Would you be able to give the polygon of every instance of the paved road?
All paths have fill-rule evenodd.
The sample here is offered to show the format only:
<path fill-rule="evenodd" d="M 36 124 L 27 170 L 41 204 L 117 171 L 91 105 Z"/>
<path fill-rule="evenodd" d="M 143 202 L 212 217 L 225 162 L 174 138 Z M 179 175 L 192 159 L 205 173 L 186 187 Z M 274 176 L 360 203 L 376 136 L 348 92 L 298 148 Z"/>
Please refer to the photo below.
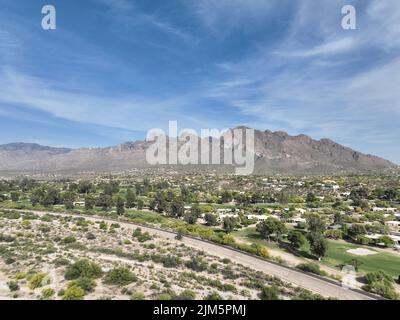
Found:
<path fill-rule="evenodd" d="M 185 236 L 182 241 L 186 245 L 196 249 L 202 250 L 212 255 L 222 258 L 227 258 L 237 263 L 255 270 L 260 271 L 287 281 L 293 284 L 319 294 L 325 297 L 331 297 L 343 300 L 375 300 L 371 296 L 358 291 L 349 290 L 337 284 L 333 283 L 328 280 L 322 279 L 302 272 L 298 270 L 271 262 L 225 247 L 195 238 Z M 80 216 L 86 219 L 94 222 L 99 221 L 106 221 L 117 222 L 122 226 L 132 229 L 139 227 L 144 231 L 163 237 L 170 239 L 175 239 L 175 233 L 168 231 L 150 227 L 144 226 L 129 222 L 124 222 L 117 220 L 106 218 L 81 215 L 75 215 L 67 213 L 62 213 L 39 211 L 30 211 L 38 215 L 51 214 L 61 216 Z M 28 210 L 19 210 L 23 212 Z"/>

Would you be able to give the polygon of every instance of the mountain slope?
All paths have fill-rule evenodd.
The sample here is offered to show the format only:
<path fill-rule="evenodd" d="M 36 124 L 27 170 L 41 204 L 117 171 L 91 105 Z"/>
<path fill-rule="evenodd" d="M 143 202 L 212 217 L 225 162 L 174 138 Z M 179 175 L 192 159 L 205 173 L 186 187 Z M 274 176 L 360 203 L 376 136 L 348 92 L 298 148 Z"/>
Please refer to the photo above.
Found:
<path fill-rule="evenodd" d="M 389 161 L 375 156 L 364 154 L 343 146 L 329 139 L 315 140 L 305 135 L 291 136 L 284 132 L 256 131 L 254 148 L 256 173 L 299 173 L 316 172 L 321 173 L 345 171 L 371 171 L 397 168 L 397 166 Z M 35 144 L 16 143 L 0 146 L 0 171 L 25 172 L 75 171 L 117 171 L 148 167 L 145 157 L 149 142 L 137 141 L 105 148 L 88 148 L 74 149 L 45 147 Z M 244 126 L 238 128 L 244 130 Z M 184 169 L 181 165 L 179 169 Z"/>

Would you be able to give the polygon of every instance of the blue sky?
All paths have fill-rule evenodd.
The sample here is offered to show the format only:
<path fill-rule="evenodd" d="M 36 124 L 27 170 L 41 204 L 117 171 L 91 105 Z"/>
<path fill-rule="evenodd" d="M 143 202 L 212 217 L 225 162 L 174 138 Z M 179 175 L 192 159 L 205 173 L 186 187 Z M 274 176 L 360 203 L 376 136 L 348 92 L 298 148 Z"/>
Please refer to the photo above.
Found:
<path fill-rule="evenodd" d="M 147 130 L 154 128 L 166 128 L 169 120 L 177 120 L 180 128 L 215 128 L 222 129 L 239 125 L 246 125 L 264 130 L 282 130 L 292 134 L 307 134 L 317 139 L 329 138 L 363 152 L 375 154 L 400 163 L 399 137 L 400 93 L 400 2 L 396 0 L 323 0 L 153 0 L 87 0 L 83 1 L 51 0 L 0 0 L 0 143 L 23 141 L 55 146 L 105 146 L 145 137 Z M 47 4 L 55 5 L 57 12 L 57 31 L 44 31 L 41 27 L 41 8 Z M 341 6 L 350 3 L 357 8 L 357 30 L 343 30 L 341 26 Z"/>

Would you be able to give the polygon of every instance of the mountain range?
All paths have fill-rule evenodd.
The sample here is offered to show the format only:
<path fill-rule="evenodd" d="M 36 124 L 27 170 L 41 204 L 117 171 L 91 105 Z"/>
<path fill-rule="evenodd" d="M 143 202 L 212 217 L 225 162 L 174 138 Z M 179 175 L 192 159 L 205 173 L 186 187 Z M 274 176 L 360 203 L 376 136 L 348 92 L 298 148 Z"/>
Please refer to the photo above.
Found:
<path fill-rule="evenodd" d="M 305 135 L 292 136 L 282 131 L 273 132 L 268 130 L 264 131 L 255 130 L 255 143 L 254 147 L 255 167 L 255 173 L 263 174 L 282 173 L 327 173 L 350 172 L 372 172 L 398 168 L 396 164 L 379 157 L 358 152 L 328 139 L 315 140 Z M 0 145 L 0 172 L 26 173 L 31 172 L 60 172 L 64 171 L 73 172 L 113 172 L 151 167 L 146 161 L 145 153 L 150 143 L 145 141 L 136 141 L 103 148 L 80 148 L 76 149 L 64 148 L 55 148 L 29 143 L 15 143 Z M 180 170 L 185 170 L 186 166 L 179 166 Z M 205 166 L 199 166 L 199 170 L 204 170 Z"/>

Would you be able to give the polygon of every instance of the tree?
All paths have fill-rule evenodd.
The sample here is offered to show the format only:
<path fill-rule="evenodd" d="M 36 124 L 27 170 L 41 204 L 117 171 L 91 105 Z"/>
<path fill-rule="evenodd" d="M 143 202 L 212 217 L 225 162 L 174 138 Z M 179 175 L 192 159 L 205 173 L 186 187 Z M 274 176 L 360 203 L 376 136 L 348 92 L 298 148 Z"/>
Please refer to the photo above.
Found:
<path fill-rule="evenodd" d="M 93 191 L 95 191 L 95 189 L 93 185 L 90 181 L 80 181 L 78 184 L 77 189 L 78 193 L 83 194 L 87 194 Z"/>
<path fill-rule="evenodd" d="M 308 227 L 309 231 L 312 233 L 322 233 L 325 231 L 326 227 L 324 220 L 318 216 L 312 216 L 307 219 Z"/>
<path fill-rule="evenodd" d="M 218 221 L 218 219 L 216 215 L 211 213 L 206 213 L 205 216 L 205 220 L 208 226 L 215 226 L 219 224 Z"/>
<path fill-rule="evenodd" d="M 114 181 L 111 181 L 103 186 L 103 193 L 107 195 L 111 196 L 119 192 L 119 186 L 118 182 Z"/>
<path fill-rule="evenodd" d="M 230 191 L 226 190 L 224 190 L 221 195 L 221 203 L 227 203 L 231 202 L 233 198 L 232 197 L 232 193 Z"/>
<path fill-rule="evenodd" d="M 378 243 L 382 243 L 387 247 L 394 247 L 395 243 L 395 241 L 391 238 L 388 236 L 383 236 L 378 239 Z"/>
<path fill-rule="evenodd" d="M 142 199 L 138 199 L 137 204 L 137 208 L 138 210 L 142 210 L 144 205 L 144 203 Z"/>
<path fill-rule="evenodd" d="M 91 196 L 90 197 L 89 195 L 85 197 L 85 209 L 88 210 L 92 210 L 94 207 L 95 203 L 95 199 Z"/>
<path fill-rule="evenodd" d="M 14 202 L 18 202 L 20 197 L 20 193 L 16 191 L 14 191 L 10 193 L 11 200 Z"/>
<path fill-rule="evenodd" d="M 309 203 L 316 202 L 318 199 L 315 194 L 311 193 L 308 193 L 306 198 L 306 202 Z"/>
<path fill-rule="evenodd" d="M 67 210 L 71 210 L 74 209 L 74 205 L 72 201 L 68 200 L 64 202 L 65 207 Z"/>
<path fill-rule="evenodd" d="M 277 201 L 282 204 L 284 204 L 288 203 L 289 199 L 289 195 L 287 191 L 286 190 L 282 190 L 277 196 Z"/>
<path fill-rule="evenodd" d="M 104 211 L 108 210 L 111 207 L 112 203 L 112 199 L 110 195 L 104 194 L 102 194 L 97 198 L 96 205 L 101 207 Z"/>
<path fill-rule="evenodd" d="M 131 188 L 130 187 L 127 191 L 126 196 L 126 208 L 131 208 L 135 207 L 136 198 L 136 194 L 134 192 L 133 193 Z"/>
<path fill-rule="evenodd" d="M 358 271 L 360 267 L 363 263 L 363 262 L 357 259 L 354 258 L 350 260 L 344 263 L 346 264 L 343 265 L 349 265 L 353 266 L 355 271 L 358 272 Z"/>
<path fill-rule="evenodd" d="M 313 254 L 317 256 L 319 260 L 326 255 L 327 250 L 328 248 L 328 244 L 326 240 L 322 234 L 316 233 L 310 233 L 309 235 L 310 249 Z"/>
<path fill-rule="evenodd" d="M 299 249 L 307 243 L 307 239 L 306 238 L 301 232 L 297 231 L 290 231 L 288 235 L 288 239 L 290 242 L 291 247 L 297 250 Z"/>
<path fill-rule="evenodd" d="M 185 210 L 184 209 L 184 205 L 182 201 L 177 199 L 176 199 L 172 201 L 170 206 L 169 211 L 170 216 L 179 218 L 183 216 Z"/>
<path fill-rule="evenodd" d="M 362 224 L 352 224 L 349 230 L 348 231 L 349 236 L 355 239 L 360 236 L 365 235 L 367 232 L 365 226 Z"/>
<path fill-rule="evenodd" d="M 124 200 L 123 198 L 118 196 L 116 200 L 116 204 L 117 212 L 118 215 L 123 215 L 125 211 L 124 206 L 125 205 Z"/>
<path fill-rule="evenodd" d="M 191 207 L 190 211 L 184 214 L 184 220 L 189 224 L 196 224 L 197 220 L 200 216 L 201 214 L 201 210 L 198 204 L 196 204 Z"/>
<path fill-rule="evenodd" d="M 223 220 L 223 228 L 227 234 L 232 232 L 234 229 L 236 225 L 236 219 L 232 217 L 225 217 Z"/>
<path fill-rule="evenodd" d="M 256 229 L 262 236 L 269 239 L 273 238 L 275 240 L 279 240 L 284 233 L 286 232 L 286 228 L 284 223 L 279 220 L 275 218 L 269 217 L 268 219 L 264 221 L 257 224 Z"/>
<path fill-rule="evenodd" d="M 334 217 L 334 223 L 337 224 L 342 224 L 343 222 L 343 217 L 341 213 L 339 212 L 335 212 Z"/>

